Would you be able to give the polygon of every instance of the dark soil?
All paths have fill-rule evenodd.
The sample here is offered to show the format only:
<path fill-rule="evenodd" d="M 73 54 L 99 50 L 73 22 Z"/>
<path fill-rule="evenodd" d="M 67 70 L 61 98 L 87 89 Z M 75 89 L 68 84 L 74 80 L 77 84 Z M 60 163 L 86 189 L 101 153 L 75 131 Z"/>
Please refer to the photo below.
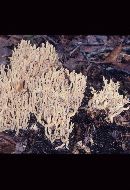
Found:
<path fill-rule="evenodd" d="M 84 100 L 83 98 L 82 104 L 77 113 L 71 120 L 75 126 L 70 136 L 69 150 L 67 149 L 55 150 L 55 146 L 60 142 L 56 142 L 52 145 L 45 135 L 44 132 L 44 127 L 38 122 L 32 113 L 27 130 L 20 130 L 17 136 L 14 131 L 4 131 L 0 137 L 0 153 L 10 153 L 27 154 L 31 153 L 36 154 L 72 154 L 72 153 L 76 145 L 80 140 L 87 147 L 90 149 L 91 154 L 126 154 L 130 153 L 130 111 L 128 110 L 123 112 L 115 119 L 113 124 L 107 123 L 105 120 L 105 115 L 104 111 L 97 111 L 93 119 L 87 111 L 87 103 L 92 96 L 90 86 L 97 90 L 101 90 L 103 86 L 103 76 L 109 80 L 113 79 L 114 82 L 119 81 L 121 85 L 119 91 L 121 94 L 126 95 L 130 98 L 130 61 L 124 58 L 122 54 L 130 55 L 130 36 L 101 36 L 97 35 L 81 36 L 47 35 L 25 35 L 21 36 L 12 35 L 8 36 L 0 36 L 0 53 L 5 55 L 0 59 L 0 64 L 9 64 L 8 56 L 11 55 L 10 51 L 23 39 L 29 40 L 39 46 L 44 42 L 48 41 L 55 46 L 63 66 L 71 71 L 74 70 L 78 73 L 81 73 L 87 76 L 87 85 Z M 122 44 L 122 48 L 117 60 L 113 62 L 107 63 L 104 62 L 105 59 L 118 44 Z M 37 126 L 37 130 L 35 132 L 31 127 L 34 122 Z M 79 154 L 86 153 L 80 149 Z M 6 47 L 6 50 L 2 49 Z"/>

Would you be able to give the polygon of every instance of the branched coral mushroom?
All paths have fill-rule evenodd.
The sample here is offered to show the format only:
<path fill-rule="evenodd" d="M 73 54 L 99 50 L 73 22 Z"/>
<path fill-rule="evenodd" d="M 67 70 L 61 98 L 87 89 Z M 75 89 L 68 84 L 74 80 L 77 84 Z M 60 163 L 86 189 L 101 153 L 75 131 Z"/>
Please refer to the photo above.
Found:
<path fill-rule="evenodd" d="M 75 115 L 78 109 L 81 104 L 83 98 L 86 85 L 86 77 L 81 74 L 76 74 L 74 71 L 70 73 L 67 69 L 59 68 L 58 57 L 54 49 L 51 45 L 47 43 L 46 46 L 42 45 L 42 48 L 36 48 L 36 46 L 31 46 L 30 42 L 22 41 L 15 50 L 11 58 L 11 69 L 6 73 L 3 66 L 1 66 L 0 71 L 1 71 L 0 76 L 0 129 L 1 131 L 9 128 L 18 130 L 21 128 L 26 128 L 30 113 L 34 113 L 39 121 L 44 125 L 45 129 L 45 133 L 52 143 L 56 140 L 61 140 L 62 146 L 66 145 L 67 148 L 69 141 L 69 135 L 73 129 L 73 125 L 70 121 L 70 118 Z"/>
<path fill-rule="evenodd" d="M 36 48 L 36 45 L 31 46 L 30 41 L 28 41 L 22 40 L 20 44 L 18 44 L 18 47 L 14 49 L 12 56 L 10 58 L 12 69 L 11 67 L 12 71 L 14 80 L 16 81 L 16 79 L 23 77 L 22 74 L 25 77 L 36 77 L 34 76 L 38 75 L 40 76 L 44 71 L 44 73 L 54 67 L 57 68 L 61 66 L 61 64 L 58 60 L 58 54 L 57 54 L 55 49 L 52 45 L 47 42 L 45 43 L 47 44 L 42 44 L 42 47 L 40 47 Z"/>
<path fill-rule="evenodd" d="M 108 84 L 107 78 L 106 80 L 103 76 L 104 86 L 102 91 L 98 92 L 92 88 L 92 92 L 93 96 L 91 100 L 88 103 L 89 110 L 92 114 L 95 110 L 105 110 L 107 116 L 106 120 L 112 123 L 113 123 L 113 119 L 123 111 L 129 109 L 129 107 L 123 107 L 127 104 L 130 103 L 129 99 L 127 97 L 123 97 L 123 95 L 120 95 L 118 91 L 120 86 L 119 82 L 115 83 L 111 80 Z"/>
<path fill-rule="evenodd" d="M 63 69 L 58 70 L 57 72 L 55 68 L 53 71 L 49 71 L 49 72 L 42 76 L 42 78 L 38 80 L 39 82 L 34 83 L 34 89 L 32 92 L 32 96 L 36 99 L 35 104 L 32 105 L 32 112 L 36 114 L 39 121 L 42 123 L 42 119 L 47 122 L 43 123 L 45 127 L 45 133 L 52 143 L 56 140 L 61 140 L 63 144 L 61 145 L 66 145 L 67 148 L 69 141 L 69 135 L 72 131 L 74 123 L 70 123 L 70 120 L 73 115 L 74 116 L 81 104 L 83 98 L 86 85 L 86 77 L 81 74 L 76 74 L 74 71 L 70 73 L 67 69 Z M 37 111 L 35 111 L 35 108 L 37 108 Z M 32 81 L 30 84 L 33 85 Z"/>

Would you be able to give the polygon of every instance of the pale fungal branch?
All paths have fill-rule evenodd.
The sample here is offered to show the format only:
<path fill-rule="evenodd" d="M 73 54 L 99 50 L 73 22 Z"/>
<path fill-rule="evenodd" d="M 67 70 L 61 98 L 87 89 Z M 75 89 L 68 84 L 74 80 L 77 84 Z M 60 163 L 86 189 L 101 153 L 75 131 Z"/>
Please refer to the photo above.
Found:
<path fill-rule="evenodd" d="M 105 110 L 105 111 L 107 115 L 106 120 L 109 122 L 113 123 L 113 119 L 123 111 L 129 109 L 129 106 L 125 108 L 125 105 L 130 103 L 129 99 L 127 97 L 123 97 L 123 95 L 120 95 L 118 91 L 120 86 L 119 82 L 115 83 L 111 80 L 108 84 L 107 78 L 106 80 L 103 76 L 104 86 L 102 91 L 98 92 L 92 88 L 92 92 L 93 96 L 91 100 L 88 103 L 88 110 L 92 113 L 96 111 L 97 110 Z"/>

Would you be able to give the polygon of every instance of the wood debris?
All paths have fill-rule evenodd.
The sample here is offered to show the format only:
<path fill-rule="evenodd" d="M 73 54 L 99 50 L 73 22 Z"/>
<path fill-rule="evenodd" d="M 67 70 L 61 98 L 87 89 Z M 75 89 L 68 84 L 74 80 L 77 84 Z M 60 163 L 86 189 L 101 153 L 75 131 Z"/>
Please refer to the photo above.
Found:
<path fill-rule="evenodd" d="M 83 145 L 82 141 L 78 141 L 80 142 L 76 142 L 78 143 L 75 145 L 72 153 L 75 154 L 79 154 L 80 152 L 80 150 L 82 150 L 86 153 L 84 154 L 91 154 L 90 148 L 84 145 Z"/>

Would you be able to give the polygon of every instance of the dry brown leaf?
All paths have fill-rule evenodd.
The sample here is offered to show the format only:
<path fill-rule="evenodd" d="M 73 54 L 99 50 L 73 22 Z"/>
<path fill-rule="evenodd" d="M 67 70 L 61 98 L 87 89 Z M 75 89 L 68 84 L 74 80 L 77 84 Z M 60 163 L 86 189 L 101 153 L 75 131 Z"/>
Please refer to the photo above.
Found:
<path fill-rule="evenodd" d="M 118 45 L 120 46 L 115 47 L 111 53 L 109 54 L 105 60 L 105 62 L 113 63 L 117 61 L 117 57 L 118 58 L 120 53 L 122 49 L 122 44 Z"/>
<path fill-rule="evenodd" d="M 13 153 L 15 150 L 16 143 L 12 138 L 5 134 L 1 132 L 0 135 L 0 153 Z"/>

